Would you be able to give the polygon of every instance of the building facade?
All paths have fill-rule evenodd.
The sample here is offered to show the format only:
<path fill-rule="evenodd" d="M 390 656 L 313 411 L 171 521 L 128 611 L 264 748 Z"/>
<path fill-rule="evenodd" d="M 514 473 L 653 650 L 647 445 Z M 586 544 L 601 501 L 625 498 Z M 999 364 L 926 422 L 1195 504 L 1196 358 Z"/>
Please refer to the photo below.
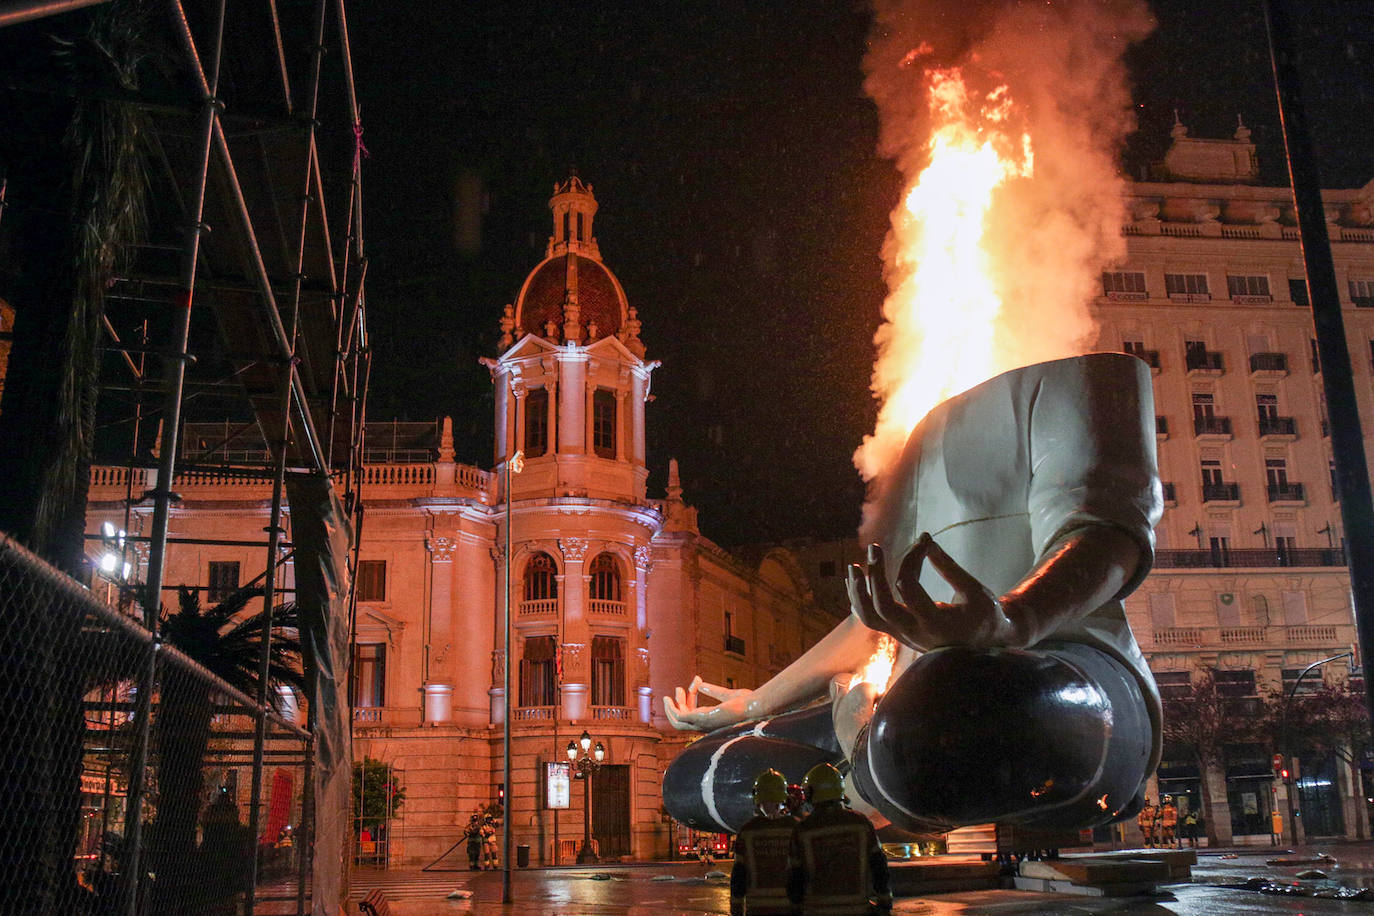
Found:
<path fill-rule="evenodd" d="M 1157 529 L 1156 569 L 1128 602 L 1132 624 L 1164 693 L 1184 688 L 1204 670 L 1215 670 L 1220 689 L 1243 704 L 1268 687 L 1289 689 L 1306 665 L 1353 649 L 1357 645 L 1321 375 L 1290 189 L 1258 186 L 1255 149 L 1243 124 L 1229 140 L 1196 139 L 1176 123 L 1169 152 L 1150 180 L 1129 187 L 1126 261 L 1103 275 L 1098 348 L 1134 352 L 1154 369 L 1158 451 L 1167 509 Z M 1324 192 L 1326 215 L 1368 455 L 1374 415 L 1374 187 Z M 1200 779 L 1210 780 L 1215 811 L 1208 812 L 1222 836 L 1268 843 L 1273 805 L 1286 816 L 1286 788 L 1273 783 L 1270 747 L 1228 747 L 1224 767 L 1205 773 L 1167 749 L 1158 777 L 1158 792 L 1184 792 L 1196 806 Z M 1303 760 L 1298 826 L 1310 836 L 1369 835 L 1360 770 L 1337 758 Z M 1312 673 L 1332 681 L 1361 676 L 1348 657 Z"/>
<path fill-rule="evenodd" d="M 702 536 L 672 464 L 662 499 L 646 493 L 646 405 L 657 362 L 647 360 L 636 310 L 601 257 L 592 226 L 598 205 L 591 188 L 575 177 L 557 185 L 550 203 L 554 226 L 547 250 L 501 318 L 500 354 L 484 361 L 495 385 L 496 437 L 491 471 L 455 463 L 450 424 L 372 424 L 360 492 L 366 508 L 355 580 L 356 616 L 352 674 L 355 760 L 371 757 L 391 767 L 406 796 L 391 824 L 367 839 L 373 861 L 424 863 L 458 844 L 473 809 L 506 797 L 515 844 L 529 845 L 532 863 L 572 862 L 583 837 L 583 785 L 568 783 L 566 746 L 586 731 L 606 752 L 591 780 L 591 832 L 602 857 L 666 858 L 678 839 L 661 809 L 662 771 L 690 736 L 670 729 L 658 699 L 697 675 L 726 686 L 761 684 L 834 625 L 815 605 L 800 565 L 785 548 L 733 556 Z M 188 540 L 258 542 L 270 508 L 270 489 L 261 480 L 200 470 L 178 475 L 170 536 Z M 201 588 L 211 601 L 230 592 L 267 564 L 261 547 L 182 543 L 169 547 L 166 583 Z M 95 468 L 87 528 L 95 534 L 107 520 L 136 534 L 150 522 L 142 505 L 125 522 L 124 496 L 151 488 L 149 469 Z M 231 425 L 189 424 L 182 435 L 182 455 L 197 467 L 261 459 L 261 442 Z M 502 722 L 509 702 L 512 722 L 512 785 L 502 785 Z M 503 644 L 506 607 L 512 616 L 512 651 Z M 504 690 L 506 664 L 511 664 L 511 696 Z"/>

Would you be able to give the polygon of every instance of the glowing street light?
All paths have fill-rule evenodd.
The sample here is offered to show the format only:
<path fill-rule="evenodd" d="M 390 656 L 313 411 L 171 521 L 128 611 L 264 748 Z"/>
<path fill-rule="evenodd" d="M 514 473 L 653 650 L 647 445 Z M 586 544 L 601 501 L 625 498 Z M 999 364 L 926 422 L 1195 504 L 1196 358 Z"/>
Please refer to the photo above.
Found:
<path fill-rule="evenodd" d="M 590 791 L 591 775 L 599 769 L 606 753 L 603 744 L 598 741 L 592 751 L 592 737 L 585 729 L 577 742 L 569 741 L 566 752 L 576 771 L 577 777 L 584 781 L 584 839 L 577 858 L 578 864 L 596 863 L 598 858 L 592 847 L 590 831 L 590 820 L 591 802 Z"/>

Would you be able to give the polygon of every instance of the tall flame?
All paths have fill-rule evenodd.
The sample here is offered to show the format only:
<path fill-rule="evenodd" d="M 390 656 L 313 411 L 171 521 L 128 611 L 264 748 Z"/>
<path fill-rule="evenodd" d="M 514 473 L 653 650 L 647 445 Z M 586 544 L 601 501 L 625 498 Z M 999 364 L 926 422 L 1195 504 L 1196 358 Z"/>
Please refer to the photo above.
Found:
<path fill-rule="evenodd" d="M 1002 305 L 985 240 L 985 225 L 995 191 L 1011 179 L 1030 176 L 1034 170 L 1031 137 L 1024 132 L 1016 139 L 1005 130 L 1013 112 L 1013 100 L 1006 84 L 984 94 L 971 92 L 958 68 L 929 71 L 929 107 L 937 125 L 929 141 L 929 164 L 905 194 L 902 209 L 894 216 L 890 246 L 896 247 L 888 279 L 892 290 L 883 308 L 886 321 L 878 335 L 879 354 L 872 385 L 882 402 L 874 435 L 867 437 L 854 458 L 865 477 L 872 478 L 890 461 L 911 430 L 933 406 L 1011 366 L 1000 364 L 994 341 Z"/>
<path fill-rule="evenodd" d="M 1006 370 L 1088 351 L 1097 332 L 1091 309 L 1100 271 L 1123 256 L 1124 183 L 1117 165 L 1117 150 L 1133 124 L 1122 52 L 1148 33 L 1154 24 L 1142 0 L 873 0 L 875 20 L 865 64 L 865 89 L 877 105 L 880 123 L 879 152 L 893 159 L 908 181 L 883 248 L 889 297 L 884 304 L 871 387 L 881 406 L 875 429 L 853 456 L 864 478 L 875 482 L 866 511 L 864 538 L 879 534 L 872 528 L 885 486 L 881 473 L 898 457 L 910 432 L 934 405 Z"/>

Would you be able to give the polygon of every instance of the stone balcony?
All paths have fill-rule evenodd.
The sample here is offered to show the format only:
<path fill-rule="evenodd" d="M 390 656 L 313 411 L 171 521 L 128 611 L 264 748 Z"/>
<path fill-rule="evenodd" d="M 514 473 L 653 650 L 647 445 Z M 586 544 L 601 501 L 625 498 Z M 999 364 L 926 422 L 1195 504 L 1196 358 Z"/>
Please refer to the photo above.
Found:
<path fill-rule="evenodd" d="M 370 499 L 409 498 L 436 496 L 473 499 L 484 504 L 494 504 L 500 497 L 496 475 L 469 465 L 435 462 L 368 464 L 362 467 L 360 484 Z M 226 490 L 241 494 L 258 489 L 265 494 L 270 491 L 270 480 L 262 473 L 232 468 L 184 470 L 176 474 L 172 489 L 184 499 L 213 498 L 223 495 Z M 122 501 L 130 492 L 136 501 L 154 486 L 156 469 L 137 467 L 133 468 L 101 465 L 90 468 L 91 501 Z M 335 474 L 336 481 L 342 481 L 343 473 Z"/>
<path fill-rule="evenodd" d="M 1166 650 L 1173 649 L 1242 648 L 1282 648 L 1292 646 L 1320 646 L 1347 647 L 1355 639 L 1353 625 L 1317 625 L 1263 626 L 1193 626 L 1156 628 L 1137 633 L 1143 649 Z"/>

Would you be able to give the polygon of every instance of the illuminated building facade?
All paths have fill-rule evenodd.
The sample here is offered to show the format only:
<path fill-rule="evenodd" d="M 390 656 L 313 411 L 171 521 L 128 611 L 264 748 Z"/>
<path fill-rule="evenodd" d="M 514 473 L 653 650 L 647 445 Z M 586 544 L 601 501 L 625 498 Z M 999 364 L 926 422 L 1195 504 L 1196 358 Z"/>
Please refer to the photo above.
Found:
<path fill-rule="evenodd" d="M 1176 123 L 1169 152 L 1150 180 L 1129 186 L 1125 262 L 1103 274 L 1098 348 L 1134 352 L 1154 369 L 1158 451 L 1166 502 L 1153 574 L 1127 601 L 1135 631 L 1163 692 L 1185 689 L 1201 670 L 1214 669 L 1220 686 L 1241 711 L 1267 688 L 1290 688 L 1303 667 L 1355 647 L 1357 641 L 1341 545 L 1342 537 L 1323 391 L 1291 193 L 1286 187 L 1260 187 L 1254 146 L 1244 125 L 1228 140 L 1196 139 Z M 1359 189 L 1323 192 L 1343 315 L 1368 449 L 1374 410 L 1374 183 Z M 1224 766 L 1204 774 L 1167 748 L 1157 781 L 1160 793 L 1185 791 L 1196 806 L 1199 778 L 1210 780 L 1217 828 L 1237 841 L 1268 842 L 1272 804 L 1287 816 L 1283 787 L 1272 793 L 1272 747 L 1228 747 Z M 1308 836 L 1368 835 L 1359 770 L 1338 759 L 1303 761 L 1298 821 Z M 1308 676 L 1333 681 L 1361 675 L 1342 658 Z"/>
<path fill-rule="evenodd" d="M 565 747 L 585 730 L 607 750 L 592 780 L 592 832 L 603 857 L 663 858 L 675 839 L 661 812 L 661 772 L 690 736 L 670 729 L 658 699 L 698 675 L 726 686 L 761 684 L 835 624 L 816 607 L 799 564 L 785 548 L 733 557 L 701 535 L 673 463 L 663 499 L 646 495 L 646 406 L 656 362 L 646 360 L 637 312 L 601 258 L 592 225 L 598 207 L 591 188 L 575 177 L 557 185 L 552 199 L 553 229 L 544 260 L 534 268 L 501 319 L 500 355 L 485 361 L 495 385 L 496 437 L 492 471 L 455 463 L 450 424 L 372 424 L 361 489 L 367 512 L 355 581 L 357 604 L 352 678 L 355 760 L 370 757 L 394 766 L 406 798 L 374 856 L 396 863 L 427 863 L 458 842 L 474 808 L 497 799 L 502 787 L 502 718 L 508 701 L 514 722 L 510 819 L 516 844 L 531 846 L 532 864 L 571 863 L 582 840 L 582 787 L 566 793 L 569 810 L 550 809 L 545 791 L 549 764 L 568 764 Z M 171 522 L 173 537 L 261 541 L 271 493 L 264 482 L 226 474 L 180 474 L 173 488 L 182 496 Z M 242 584 L 240 571 L 262 567 L 260 548 L 182 544 L 170 546 L 166 582 L 200 587 L 216 599 Z M 183 455 L 195 466 L 231 464 L 262 445 L 225 424 L 189 424 L 182 436 Z M 122 526 L 128 469 L 95 468 L 87 529 L 97 533 L 105 520 Z M 508 600 L 513 618 L 512 697 L 504 696 L 503 619 Z M 506 493 L 507 461 L 518 451 L 525 460 Z M 134 494 L 150 488 L 149 472 L 135 468 Z M 140 505 L 130 526 L 135 534 L 149 523 Z M 504 593 L 509 522 L 511 592 Z"/>

